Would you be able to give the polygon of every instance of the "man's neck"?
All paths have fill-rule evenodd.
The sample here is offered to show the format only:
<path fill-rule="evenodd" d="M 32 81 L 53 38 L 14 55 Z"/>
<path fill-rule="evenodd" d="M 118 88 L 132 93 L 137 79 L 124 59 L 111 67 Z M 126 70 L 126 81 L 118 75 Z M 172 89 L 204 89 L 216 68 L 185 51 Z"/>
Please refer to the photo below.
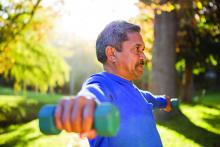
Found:
<path fill-rule="evenodd" d="M 112 74 L 116 75 L 122 78 L 127 80 L 132 81 L 130 78 L 120 73 L 119 70 L 116 70 L 118 69 L 113 66 L 115 65 L 103 65 L 104 71 L 105 71 Z"/>

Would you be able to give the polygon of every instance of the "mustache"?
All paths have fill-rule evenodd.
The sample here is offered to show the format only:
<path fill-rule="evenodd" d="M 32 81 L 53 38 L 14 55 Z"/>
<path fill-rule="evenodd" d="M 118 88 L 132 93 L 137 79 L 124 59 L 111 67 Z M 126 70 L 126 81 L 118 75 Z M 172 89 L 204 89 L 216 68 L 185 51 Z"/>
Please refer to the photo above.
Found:
<path fill-rule="evenodd" d="M 145 61 L 144 60 L 140 60 L 136 65 L 137 66 L 141 65 L 145 65 Z"/>
<path fill-rule="evenodd" d="M 140 60 L 139 64 L 142 65 L 146 64 L 145 63 L 144 60 Z"/>

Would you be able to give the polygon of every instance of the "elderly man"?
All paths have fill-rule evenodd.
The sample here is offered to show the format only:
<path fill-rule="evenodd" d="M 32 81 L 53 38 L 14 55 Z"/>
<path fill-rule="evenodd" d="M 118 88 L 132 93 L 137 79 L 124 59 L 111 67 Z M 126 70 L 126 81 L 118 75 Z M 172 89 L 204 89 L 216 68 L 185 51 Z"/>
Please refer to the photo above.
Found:
<path fill-rule="evenodd" d="M 144 52 L 145 46 L 141 35 L 140 34 L 140 27 L 136 25 L 123 21 L 113 21 L 105 27 L 98 37 L 96 43 L 97 60 L 103 64 L 104 72 L 98 73 L 90 76 L 83 85 L 82 88 L 75 98 L 71 99 L 62 99 L 57 108 L 55 114 L 55 120 L 57 128 L 71 132 L 77 132 L 89 138 L 89 142 L 91 146 L 112 147 L 158 147 L 162 146 L 161 140 L 158 132 L 156 126 L 152 111 L 153 107 L 162 108 L 166 111 L 170 111 L 171 107 L 169 98 L 164 96 L 154 96 L 149 92 L 140 90 L 134 85 L 132 81 L 141 77 L 144 71 L 144 65 L 146 58 Z M 96 104 L 102 103 L 103 102 L 110 102 L 118 108 L 121 118 L 120 128 L 116 136 L 108 137 L 97 136 L 95 130 L 92 129 L 93 115 Z"/>

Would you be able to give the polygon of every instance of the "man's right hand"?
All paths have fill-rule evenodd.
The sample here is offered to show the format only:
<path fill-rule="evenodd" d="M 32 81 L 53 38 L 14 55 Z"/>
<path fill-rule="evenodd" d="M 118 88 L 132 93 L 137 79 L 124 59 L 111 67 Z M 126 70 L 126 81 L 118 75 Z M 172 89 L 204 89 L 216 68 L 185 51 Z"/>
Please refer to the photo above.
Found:
<path fill-rule="evenodd" d="M 74 98 L 68 99 L 61 99 L 61 100 L 57 106 L 55 113 L 55 123 L 57 128 L 61 130 L 64 130 L 68 132 L 73 132 L 80 133 L 81 136 L 84 136 L 89 138 L 90 139 L 95 138 L 96 134 L 96 131 L 92 128 L 93 122 L 94 121 L 93 118 L 96 105 L 96 103 L 94 99 L 87 99 L 87 98 L 83 96 L 79 96 Z"/>

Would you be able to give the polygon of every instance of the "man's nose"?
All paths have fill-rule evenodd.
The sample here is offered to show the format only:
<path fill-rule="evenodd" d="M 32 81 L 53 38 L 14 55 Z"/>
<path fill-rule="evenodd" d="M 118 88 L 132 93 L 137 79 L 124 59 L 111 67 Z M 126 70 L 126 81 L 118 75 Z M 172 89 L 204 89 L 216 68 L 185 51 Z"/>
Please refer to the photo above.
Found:
<path fill-rule="evenodd" d="M 141 52 L 140 55 L 140 59 L 146 61 L 146 59 L 147 59 L 145 54 L 143 53 L 145 52 Z"/>

